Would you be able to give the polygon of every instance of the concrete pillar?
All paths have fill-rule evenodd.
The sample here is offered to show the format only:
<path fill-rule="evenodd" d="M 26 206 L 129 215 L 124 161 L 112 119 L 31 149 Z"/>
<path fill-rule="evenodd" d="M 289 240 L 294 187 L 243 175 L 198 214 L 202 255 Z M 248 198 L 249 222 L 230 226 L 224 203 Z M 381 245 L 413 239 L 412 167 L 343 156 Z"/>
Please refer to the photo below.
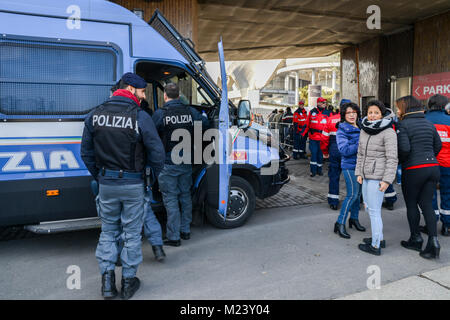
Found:
<path fill-rule="evenodd" d="M 311 84 L 314 85 L 316 84 L 316 69 L 312 69 L 312 77 Z"/>
<path fill-rule="evenodd" d="M 289 91 L 289 75 L 286 75 L 285 80 L 285 91 Z"/>
<path fill-rule="evenodd" d="M 334 94 L 333 92 L 332 100 L 333 106 L 336 102 L 336 72 L 334 68 L 332 71 L 332 87 Z"/>

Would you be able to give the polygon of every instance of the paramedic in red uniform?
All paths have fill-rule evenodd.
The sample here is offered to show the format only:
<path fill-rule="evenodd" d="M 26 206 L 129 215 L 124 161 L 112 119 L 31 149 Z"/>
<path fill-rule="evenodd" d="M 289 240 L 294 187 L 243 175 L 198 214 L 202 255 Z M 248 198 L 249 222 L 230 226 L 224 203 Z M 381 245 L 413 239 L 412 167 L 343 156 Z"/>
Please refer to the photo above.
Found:
<path fill-rule="evenodd" d="M 309 133 L 309 146 L 311 153 L 310 168 L 311 172 L 310 176 L 313 177 L 317 174 L 321 176 L 322 174 L 323 155 L 320 147 L 320 143 L 323 129 L 327 123 L 327 119 L 330 114 L 330 110 L 326 110 L 326 99 L 319 97 L 317 100 L 317 107 L 312 109 L 309 113 L 307 120 L 307 129 L 304 134 Z"/>
<path fill-rule="evenodd" d="M 294 139 L 293 154 L 294 159 L 306 159 L 306 144 L 307 136 L 303 136 L 303 133 L 305 133 L 307 126 L 307 113 L 304 107 L 304 101 L 299 101 L 299 106 L 295 112 L 293 116 L 293 135 Z"/>

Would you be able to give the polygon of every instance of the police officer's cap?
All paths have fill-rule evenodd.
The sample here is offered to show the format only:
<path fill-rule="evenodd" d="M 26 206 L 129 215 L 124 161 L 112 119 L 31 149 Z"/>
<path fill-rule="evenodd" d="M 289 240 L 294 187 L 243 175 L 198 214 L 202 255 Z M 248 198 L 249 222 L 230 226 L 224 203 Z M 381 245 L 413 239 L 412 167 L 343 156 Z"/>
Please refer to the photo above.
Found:
<path fill-rule="evenodd" d="M 141 88 L 146 88 L 147 84 L 145 80 L 141 77 L 134 73 L 128 72 L 123 75 L 121 79 L 124 83 L 129 85 L 133 87 L 138 89 Z"/>
<path fill-rule="evenodd" d="M 351 103 L 351 100 L 349 99 L 342 99 L 340 103 L 340 107 L 341 107 L 345 104 L 347 103 Z"/>

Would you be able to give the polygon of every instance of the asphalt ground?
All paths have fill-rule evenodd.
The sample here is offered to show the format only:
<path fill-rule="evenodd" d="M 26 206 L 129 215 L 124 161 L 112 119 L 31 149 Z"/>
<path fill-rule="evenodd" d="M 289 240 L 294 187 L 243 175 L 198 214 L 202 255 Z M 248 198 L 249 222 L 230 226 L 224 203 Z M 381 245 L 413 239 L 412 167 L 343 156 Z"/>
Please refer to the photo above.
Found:
<path fill-rule="evenodd" d="M 309 204 L 286 206 L 282 203 L 277 207 L 258 209 L 248 222 L 240 228 L 228 230 L 217 229 L 207 224 L 193 227 L 191 239 L 182 243 L 181 247 L 165 247 L 167 258 L 162 262 L 155 261 L 150 245 L 144 240 L 143 245 L 144 262 L 139 267 L 138 276 L 143 284 L 133 299 L 238 299 L 332 299 L 349 297 L 357 300 L 359 294 L 369 299 L 377 297 L 363 295 L 368 289 L 368 281 L 374 266 L 380 271 L 381 287 L 394 286 L 400 295 L 406 293 L 402 287 L 395 286 L 401 279 L 408 288 L 412 282 L 405 280 L 435 270 L 450 266 L 450 238 L 438 237 L 442 246 L 440 260 L 425 260 L 415 251 L 407 250 L 400 246 L 400 241 L 408 239 L 409 231 L 403 200 L 400 196 L 393 211 L 383 210 L 384 234 L 387 246 L 379 257 L 366 254 L 357 248 L 363 237 L 370 237 L 370 224 L 368 216 L 364 211 L 360 210 L 360 223 L 368 228 L 366 232 L 348 229 L 352 239 L 342 239 L 332 232 L 338 213 L 329 209 L 328 205 L 321 199 Z M 99 230 L 75 232 L 0 242 L 0 299 L 102 299 L 100 292 L 101 280 L 95 255 Z M 294 187 L 305 190 L 326 193 L 327 176 L 311 178 L 307 175 L 308 165 L 306 159 L 289 163 Z M 434 298 L 423 292 L 430 292 L 442 297 L 442 291 L 430 289 L 429 285 L 414 281 L 416 291 L 410 292 L 408 297 L 423 298 Z M 70 266 L 76 266 L 80 272 L 80 289 L 69 289 L 72 277 Z M 116 268 L 117 284 L 120 288 L 121 268 Z"/>

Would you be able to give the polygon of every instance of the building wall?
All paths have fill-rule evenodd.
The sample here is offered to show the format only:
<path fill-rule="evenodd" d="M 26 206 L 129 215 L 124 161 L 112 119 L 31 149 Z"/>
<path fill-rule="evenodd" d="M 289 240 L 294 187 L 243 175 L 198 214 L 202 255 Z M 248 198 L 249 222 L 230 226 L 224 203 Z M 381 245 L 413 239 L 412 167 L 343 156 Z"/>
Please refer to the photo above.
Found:
<path fill-rule="evenodd" d="M 413 71 L 414 47 L 414 29 L 387 36 L 380 37 L 380 58 L 379 81 L 379 99 L 384 102 L 390 102 L 391 96 L 390 80 L 391 76 L 395 76 L 397 78 L 412 77 Z"/>
<path fill-rule="evenodd" d="M 445 13 L 415 23 L 414 50 L 414 76 L 419 75 L 425 75 L 435 73 L 447 72 L 450 71 L 450 10 Z"/>
<path fill-rule="evenodd" d="M 151 1 L 151 2 L 143 0 L 114 0 L 110 2 L 116 3 L 132 11 L 135 9 L 140 9 L 144 10 L 144 19 L 147 23 L 151 18 L 155 10 L 158 8 L 169 21 L 180 33 L 183 37 L 190 38 L 195 43 L 197 43 L 198 25 L 198 7 L 197 0 L 171 0 Z"/>

